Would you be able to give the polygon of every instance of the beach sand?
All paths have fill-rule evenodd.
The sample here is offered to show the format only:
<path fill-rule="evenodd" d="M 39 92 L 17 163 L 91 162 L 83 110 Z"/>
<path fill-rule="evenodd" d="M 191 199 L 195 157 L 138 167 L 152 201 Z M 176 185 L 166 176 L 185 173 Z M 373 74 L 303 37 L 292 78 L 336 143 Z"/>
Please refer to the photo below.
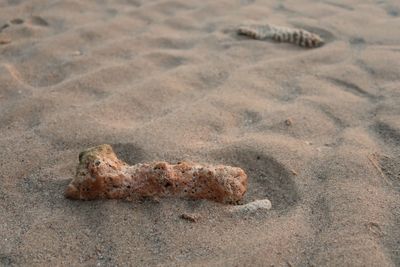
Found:
<path fill-rule="evenodd" d="M 4 0 L 0 2 L 0 25 L 10 25 L 0 31 L 0 265 L 37 266 L 315 266 L 400 266 L 400 5 L 398 1 L 332 0 L 317 1 L 303 0 L 262 1 L 258 0 L 152 1 L 137 0 L 39 1 Z M 73 201 L 63 198 L 64 190 L 74 175 L 80 150 L 100 144 L 111 144 L 119 157 L 130 164 L 161 160 L 171 162 L 183 160 L 213 164 L 227 164 L 243 168 L 249 176 L 249 189 L 244 202 L 268 198 L 272 204 L 272 210 L 233 216 L 228 205 L 202 200 L 163 199 L 85 201 Z M 252 40 L 234 33 L 237 26 L 247 21 L 302 28 L 321 35 L 327 44 L 315 50 L 277 42 Z M 185 213 L 196 213 L 200 219 L 192 222 L 180 218 Z"/>

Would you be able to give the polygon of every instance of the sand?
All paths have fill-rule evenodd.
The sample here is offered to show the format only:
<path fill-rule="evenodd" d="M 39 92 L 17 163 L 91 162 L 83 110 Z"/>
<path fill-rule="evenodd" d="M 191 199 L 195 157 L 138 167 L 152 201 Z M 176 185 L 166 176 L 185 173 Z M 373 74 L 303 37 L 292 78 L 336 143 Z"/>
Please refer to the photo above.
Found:
<path fill-rule="evenodd" d="M 0 25 L 9 24 L 0 34 L 0 265 L 33 266 L 188 266 L 400 266 L 400 4 L 396 1 L 367 1 L 363 0 L 333 1 L 288 0 L 282 1 L 241 0 L 201 1 L 80 0 L 38 1 L 5 0 L 0 2 Z M 119 157 L 130 164 L 151 161 L 175 162 L 180 160 L 237 166 L 244 169 L 249 177 L 249 189 L 245 202 L 268 198 L 273 209 L 234 217 L 226 205 L 205 200 L 199 201 L 176 199 L 146 199 L 139 201 L 108 200 L 87 202 L 66 200 L 62 194 L 75 173 L 79 151 L 102 143 L 111 144 Z M 264 22 L 289 27 L 300 27 L 323 36 L 327 43 L 320 48 L 306 49 L 289 44 L 252 40 L 235 34 L 236 27 L 246 21 Z M 201 219 L 193 223 L 181 218 L 182 214 L 197 214 Z"/>

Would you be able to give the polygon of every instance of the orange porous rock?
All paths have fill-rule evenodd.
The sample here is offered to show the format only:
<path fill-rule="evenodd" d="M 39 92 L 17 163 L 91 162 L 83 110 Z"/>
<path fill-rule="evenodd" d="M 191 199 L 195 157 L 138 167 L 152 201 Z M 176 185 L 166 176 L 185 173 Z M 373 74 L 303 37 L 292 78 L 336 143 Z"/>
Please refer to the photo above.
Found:
<path fill-rule="evenodd" d="M 114 199 L 144 197 L 176 197 L 196 199 L 207 199 L 219 202 L 228 203 L 236 203 L 242 199 L 247 189 L 247 176 L 244 171 L 240 168 L 221 165 L 203 165 L 187 162 L 182 162 L 175 164 L 169 164 L 165 162 L 158 162 L 139 164 L 131 166 L 118 159 L 110 145 L 102 145 L 85 150 L 79 154 L 79 164 L 77 168 L 76 176 L 68 186 L 65 192 L 65 196 L 71 199 L 88 200 L 104 198 Z"/>

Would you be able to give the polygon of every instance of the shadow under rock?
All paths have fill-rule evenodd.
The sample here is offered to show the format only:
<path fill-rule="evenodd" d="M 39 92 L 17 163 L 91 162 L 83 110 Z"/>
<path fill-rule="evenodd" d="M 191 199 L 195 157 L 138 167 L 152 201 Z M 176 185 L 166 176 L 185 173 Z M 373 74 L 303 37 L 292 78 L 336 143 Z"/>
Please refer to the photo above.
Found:
<path fill-rule="evenodd" d="M 293 179 L 293 174 L 282 164 L 273 157 L 255 149 L 249 148 L 229 147 L 213 153 L 215 158 L 224 163 L 233 166 L 242 167 L 248 176 L 248 190 L 246 194 L 244 202 L 249 202 L 258 199 L 268 198 L 272 203 L 273 209 L 280 210 L 285 210 L 294 206 L 299 199 L 298 189 Z"/>

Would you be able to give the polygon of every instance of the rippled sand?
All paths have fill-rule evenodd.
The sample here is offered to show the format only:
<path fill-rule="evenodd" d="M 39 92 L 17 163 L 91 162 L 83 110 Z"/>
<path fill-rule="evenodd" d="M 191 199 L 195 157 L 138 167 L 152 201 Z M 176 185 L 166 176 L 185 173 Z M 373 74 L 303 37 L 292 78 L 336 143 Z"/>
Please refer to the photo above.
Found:
<path fill-rule="evenodd" d="M 5 0 L 0 2 L 0 26 L 8 24 L 0 33 L 0 265 L 51 266 L 59 265 L 82 266 L 152 266 L 156 265 L 265 266 L 400 266 L 400 4 L 396 1 L 330 1 L 288 0 L 284 1 L 226 0 L 189 1 L 91 0 L 29 1 Z M 104 143 L 112 144 L 119 157 L 131 164 L 155 160 L 175 161 L 188 160 L 215 164 L 224 163 L 241 167 L 248 173 L 250 186 L 246 201 L 269 198 L 273 210 L 233 217 L 224 205 L 212 202 L 166 199 L 131 202 L 114 200 L 86 202 L 66 200 L 62 193 L 73 176 L 81 149 Z M 287 44 L 252 40 L 235 34 L 235 27 L 248 20 L 306 29 L 322 36 L 328 42 L 319 49 L 306 49 Z M 183 213 L 196 213 L 202 218 L 194 223 L 180 219 Z"/>

